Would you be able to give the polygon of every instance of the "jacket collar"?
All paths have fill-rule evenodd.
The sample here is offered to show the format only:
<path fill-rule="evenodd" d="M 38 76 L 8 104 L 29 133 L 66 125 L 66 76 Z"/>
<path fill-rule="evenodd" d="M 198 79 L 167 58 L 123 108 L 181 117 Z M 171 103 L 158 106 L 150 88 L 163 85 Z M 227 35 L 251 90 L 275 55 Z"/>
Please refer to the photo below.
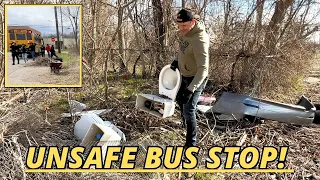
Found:
<path fill-rule="evenodd" d="M 204 24 L 200 21 L 198 20 L 197 19 L 194 26 L 186 35 L 186 37 L 190 37 L 197 33 L 198 33 L 205 30 Z"/>

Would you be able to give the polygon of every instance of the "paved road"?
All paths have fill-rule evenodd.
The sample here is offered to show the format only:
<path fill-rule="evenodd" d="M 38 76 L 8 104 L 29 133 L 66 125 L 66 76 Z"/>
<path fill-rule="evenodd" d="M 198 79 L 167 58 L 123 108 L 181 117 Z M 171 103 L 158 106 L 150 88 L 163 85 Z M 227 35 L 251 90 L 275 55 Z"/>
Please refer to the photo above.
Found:
<path fill-rule="evenodd" d="M 14 66 L 13 64 L 12 66 L 12 56 L 8 54 L 8 69 L 7 67 L 8 73 L 8 82 L 9 86 L 16 85 L 20 85 L 29 84 L 27 85 L 34 84 L 50 84 L 50 78 L 44 78 L 49 75 L 50 75 L 50 68 L 48 67 L 32 66 L 28 66 L 33 60 L 29 58 L 27 62 L 25 63 L 20 57 L 20 64 L 17 64 L 17 59 Z"/>

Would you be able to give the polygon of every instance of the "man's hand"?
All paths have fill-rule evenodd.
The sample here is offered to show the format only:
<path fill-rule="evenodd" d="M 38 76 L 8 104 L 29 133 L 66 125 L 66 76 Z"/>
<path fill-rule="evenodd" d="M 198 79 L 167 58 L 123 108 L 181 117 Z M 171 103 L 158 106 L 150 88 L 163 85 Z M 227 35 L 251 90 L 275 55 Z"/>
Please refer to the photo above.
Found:
<path fill-rule="evenodd" d="M 183 94 L 178 98 L 180 99 L 176 99 L 183 104 L 184 104 L 188 103 L 192 96 L 193 92 L 186 88 L 183 92 Z"/>
<path fill-rule="evenodd" d="M 174 60 L 171 64 L 170 68 L 174 71 L 178 68 L 179 70 L 178 65 L 178 61 L 176 60 Z"/>

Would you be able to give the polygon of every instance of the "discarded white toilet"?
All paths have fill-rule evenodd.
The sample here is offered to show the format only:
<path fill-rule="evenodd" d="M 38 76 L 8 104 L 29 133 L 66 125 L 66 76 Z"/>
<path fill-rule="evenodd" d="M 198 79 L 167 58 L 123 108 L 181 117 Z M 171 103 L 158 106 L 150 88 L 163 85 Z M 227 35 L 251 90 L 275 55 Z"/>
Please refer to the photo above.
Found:
<path fill-rule="evenodd" d="M 82 140 L 87 132 L 92 123 L 104 124 L 104 122 L 100 117 L 95 114 L 85 114 L 81 116 L 80 120 L 76 122 L 74 129 L 74 133 L 76 137 L 78 140 Z"/>
<path fill-rule="evenodd" d="M 124 133 L 118 128 L 110 122 L 108 121 L 104 121 L 97 115 L 93 113 L 87 113 L 89 114 L 84 114 L 82 115 L 80 120 L 76 123 L 74 129 L 74 133 L 77 139 L 82 141 L 82 143 L 84 142 L 88 142 L 89 140 L 94 141 L 104 141 L 109 139 L 110 140 L 118 140 L 120 136 L 120 140 L 125 141 L 126 141 L 126 139 Z M 97 136 L 99 133 L 101 137 L 98 139 L 92 138 Z"/>
<path fill-rule="evenodd" d="M 120 145 L 122 139 L 121 136 L 110 127 L 103 124 L 96 123 L 92 123 L 87 132 L 82 140 L 81 144 L 85 144 L 96 141 L 99 141 L 97 145 L 98 146 L 115 146 Z"/>
<path fill-rule="evenodd" d="M 108 125 L 105 124 L 93 123 L 89 128 L 84 137 L 80 145 L 86 147 L 94 144 L 94 146 L 101 146 L 102 160 L 105 161 L 108 146 L 119 146 L 123 140 L 122 135 L 124 138 L 124 134 L 122 132 L 120 133 L 115 132 L 112 127 L 109 127 L 110 124 L 107 123 Z"/>
<path fill-rule="evenodd" d="M 179 90 L 181 83 L 182 78 L 181 77 L 179 70 L 173 71 L 170 67 L 170 65 L 166 65 L 161 71 L 159 77 L 159 95 L 147 94 L 138 94 L 136 100 L 136 108 L 149 113 L 158 117 L 160 117 L 165 118 L 173 115 L 174 114 L 175 106 L 175 99 Z"/>
<path fill-rule="evenodd" d="M 101 147 L 103 160 L 104 161 L 106 157 L 106 150 L 108 146 L 117 146 L 126 141 L 125 135 L 122 131 L 109 121 L 104 121 L 96 114 L 92 113 L 88 113 L 82 115 L 80 120 L 76 123 L 74 129 L 74 133 L 77 139 L 81 141 L 80 145 L 86 147 L 88 147 L 92 145 Z"/>

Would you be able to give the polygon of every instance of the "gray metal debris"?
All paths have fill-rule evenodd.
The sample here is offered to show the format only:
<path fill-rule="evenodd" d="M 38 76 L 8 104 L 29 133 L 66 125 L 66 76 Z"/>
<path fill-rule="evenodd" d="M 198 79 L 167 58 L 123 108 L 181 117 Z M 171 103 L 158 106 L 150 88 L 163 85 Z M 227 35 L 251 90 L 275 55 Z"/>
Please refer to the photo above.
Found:
<path fill-rule="evenodd" d="M 218 113 L 230 115 L 233 115 L 242 119 L 246 116 L 250 116 L 257 117 L 265 119 L 273 120 L 286 123 L 291 123 L 303 125 L 304 124 L 310 124 L 314 121 L 316 108 L 314 106 L 305 96 L 302 96 L 296 105 L 282 103 L 266 100 L 244 95 L 234 93 L 224 92 L 218 100 L 213 106 L 212 110 L 214 113 Z"/>

